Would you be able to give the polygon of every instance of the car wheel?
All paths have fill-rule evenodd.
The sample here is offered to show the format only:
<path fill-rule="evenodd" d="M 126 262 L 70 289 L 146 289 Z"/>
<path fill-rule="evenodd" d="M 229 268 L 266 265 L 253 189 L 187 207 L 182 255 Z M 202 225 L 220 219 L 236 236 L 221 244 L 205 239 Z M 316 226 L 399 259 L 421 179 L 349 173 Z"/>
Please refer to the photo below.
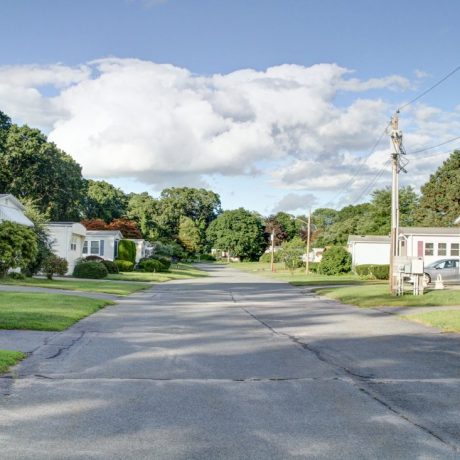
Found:
<path fill-rule="evenodd" d="M 431 278 L 429 274 L 425 273 L 424 273 L 423 277 L 423 281 L 425 285 L 426 286 L 431 283 Z"/>

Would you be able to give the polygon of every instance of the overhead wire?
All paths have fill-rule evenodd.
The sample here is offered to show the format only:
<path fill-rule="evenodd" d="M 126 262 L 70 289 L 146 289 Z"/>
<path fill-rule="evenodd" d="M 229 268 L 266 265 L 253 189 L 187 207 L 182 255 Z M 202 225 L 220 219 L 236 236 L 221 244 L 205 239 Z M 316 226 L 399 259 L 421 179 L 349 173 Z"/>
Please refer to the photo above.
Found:
<path fill-rule="evenodd" d="M 408 152 L 408 154 L 413 154 L 420 153 L 442 146 L 460 139 L 460 136 L 458 136 L 433 146 L 425 147 L 421 149 L 412 152 Z"/>

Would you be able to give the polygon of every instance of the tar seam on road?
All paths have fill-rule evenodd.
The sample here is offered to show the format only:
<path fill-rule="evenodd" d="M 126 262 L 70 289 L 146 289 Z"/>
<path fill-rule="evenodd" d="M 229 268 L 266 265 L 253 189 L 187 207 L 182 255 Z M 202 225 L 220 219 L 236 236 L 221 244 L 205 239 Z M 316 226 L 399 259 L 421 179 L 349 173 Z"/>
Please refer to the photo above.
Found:
<path fill-rule="evenodd" d="M 352 371 L 346 367 L 339 364 L 331 357 L 327 358 L 321 351 L 304 342 L 297 338 L 286 333 L 280 332 L 239 304 L 238 300 L 235 299 L 233 292 L 229 291 L 230 296 L 232 300 L 240 309 L 274 334 L 278 336 L 286 338 L 297 345 L 313 354 L 319 360 L 326 364 L 342 371 L 346 374 L 350 376 L 349 383 L 376 402 L 381 405 L 394 414 L 420 430 L 428 434 L 452 449 L 456 452 L 460 452 L 460 447 L 446 440 L 439 434 L 433 430 L 415 421 L 387 402 L 368 387 L 369 382 L 373 377 L 359 374 Z"/>

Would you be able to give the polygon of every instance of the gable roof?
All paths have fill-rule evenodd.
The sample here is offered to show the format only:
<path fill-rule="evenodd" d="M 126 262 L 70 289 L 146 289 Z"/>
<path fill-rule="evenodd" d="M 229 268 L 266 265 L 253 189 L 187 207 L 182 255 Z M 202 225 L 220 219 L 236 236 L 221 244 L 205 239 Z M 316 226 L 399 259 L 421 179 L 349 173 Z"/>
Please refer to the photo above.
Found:
<path fill-rule="evenodd" d="M 398 232 L 407 235 L 456 235 L 460 237 L 460 228 L 456 227 L 400 227 Z"/>
<path fill-rule="evenodd" d="M 26 217 L 22 211 L 16 208 L 0 204 L 0 221 L 8 221 L 30 227 L 33 227 L 33 222 Z"/>
<path fill-rule="evenodd" d="M 390 237 L 385 235 L 386 236 L 376 235 L 349 235 L 347 243 L 349 243 L 348 244 L 357 242 L 370 243 L 389 243 L 390 241 Z"/>
<path fill-rule="evenodd" d="M 2 205 L 7 206 L 9 205 L 6 202 L 7 201 L 11 201 L 14 206 L 22 211 L 26 209 L 25 208 L 19 200 L 14 196 L 10 194 L 0 194 L 0 202 L 2 201 L 6 201 Z"/>

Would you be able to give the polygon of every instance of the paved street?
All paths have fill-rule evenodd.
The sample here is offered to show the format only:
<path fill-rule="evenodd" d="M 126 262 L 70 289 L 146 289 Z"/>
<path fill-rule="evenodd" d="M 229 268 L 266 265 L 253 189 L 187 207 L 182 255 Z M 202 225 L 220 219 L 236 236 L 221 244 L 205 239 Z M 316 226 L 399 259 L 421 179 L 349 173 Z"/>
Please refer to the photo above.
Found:
<path fill-rule="evenodd" d="M 0 457 L 4 459 L 285 459 L 293 458 L 356 459 L 452 459 L 460 457 L 460 337 L 407 322 L 383 311 L 355 309 L 316 297 L 307 290 L 217 266 L 210 266 L 212 277 L 170 282 L 130 296 L 82 321 L 64 333 L 56 334 L 16 369 L 14 377 L 0 379 Z"/>

